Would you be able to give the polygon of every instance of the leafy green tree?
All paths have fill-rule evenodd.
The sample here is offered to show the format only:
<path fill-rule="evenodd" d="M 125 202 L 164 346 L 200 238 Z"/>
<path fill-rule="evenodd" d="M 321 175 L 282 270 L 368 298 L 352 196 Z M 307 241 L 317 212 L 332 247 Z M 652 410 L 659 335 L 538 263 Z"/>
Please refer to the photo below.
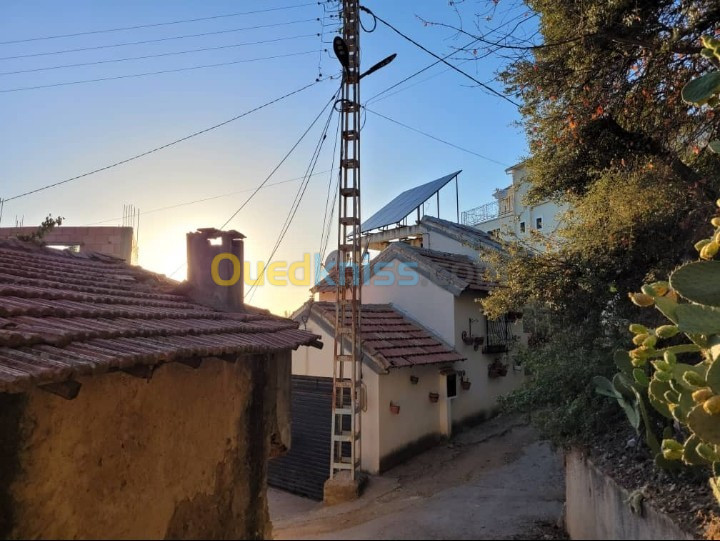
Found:
<path fill-rule="evenodd" d="M 533 304 L 550 313 L 554 325 L 545 343 L 538 345 L 541 356 L 563 355 L 577 364 L 576 377 L 585 379 L 590 363 L 599 363 L 594 370 L 600 375 L 613 370 L 611 350 L 618 345 L 618 329 L 637 319 L 636 308 L 625 301 L 638 282 L 659 280 L 680 262 L 692 258 L 694 242 L 710 233 L 705 226 L 715 211 L 714 202 L 720 189 L 720 158 L 706 147 L 720 135 L 720 119 L 710 107 L 684 104 L 681 93 L 687 81 L 709 72 L 716 60 L 702 53 L 701 35 L 720 33 L 720 3 L 714 0 L 660 0 L 625 2 L 553 0 L 530 0 L 526 3 L 538 14 L 543 45 L 517 47 L 517 57 L 502 75 L 509 92 L 523 99 L 522 114 L 531 152 L 527 162 L 531 187 L 530 202 L 550 199 L 570 203 L 572 211 L 543 254 L 517 241 L 510 242 L 507 253 L 490 256 L 505 285 L 483 300 L 483 308 L 492 316 Z M 534 407 L 560 413 L 565 405 L 555 392 L 538 392 Z M 557 362 L 535 366 L 535 385 L 547 380 L 543 366 L 555 371 Z M 643 314 L 642 323 L 659 324 L 655 314 Z M 584 349 L 568 348 L 568 339 Z M 580 352 L 592 346 L 592 355 Z"/>

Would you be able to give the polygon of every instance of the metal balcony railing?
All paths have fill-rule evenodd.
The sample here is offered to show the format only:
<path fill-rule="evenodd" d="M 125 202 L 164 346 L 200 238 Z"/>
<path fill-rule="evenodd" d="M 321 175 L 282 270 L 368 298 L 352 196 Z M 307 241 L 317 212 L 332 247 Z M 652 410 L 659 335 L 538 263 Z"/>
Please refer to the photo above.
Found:
<path fill-rule="evenodd" d="M 511 330 L 511 321 L 506 315 L 494 320 L 486 319 L 486 340 L 483 349 L 483 353 L 501 353 L 509 351 L 511 345 L 514 339 Z"/>
<path fill-rule="evenodd" d="M 461 213 L 461 221 L 463 225 L 474 226 L 484 223 L 506 215 L 512 214 L 514 209 L 512 194 L 510 194 L 505 197 L 469 210 Z"/>
<path fill-rule="evenodd" d="M 474 226 L 494 219 L 499 216 L 499 205 L 497 201 L 488 203 L 467 211 L 463 211 L 461 217 L 461 221 L 463 225 Z"/>

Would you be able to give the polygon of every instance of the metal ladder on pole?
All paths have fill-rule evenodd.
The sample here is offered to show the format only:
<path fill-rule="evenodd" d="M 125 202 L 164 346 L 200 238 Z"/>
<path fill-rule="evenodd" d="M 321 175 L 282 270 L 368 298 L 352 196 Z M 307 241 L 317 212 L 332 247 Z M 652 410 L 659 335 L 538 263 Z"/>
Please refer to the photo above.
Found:
<path fill-rule="evenodd" d="M 362 374 L 361 329 L 361 314 L 362 258 L 360 233 L 361 217 L 360 190 L 360 57 L 359 53 L 360 17 L 358 0 L 342 0 L 343 37 L 349 54 L 348 64 L 344 72 L 340 104 L 341 118 L 341 141 L 338 236 L 338 276 L 336 294 L 336 317 L 334 346 L 331 448 L 331 479 L 340 472 L 349 472 L 350 478 L 356 480 L 361 461 L 361 382 Z"/>

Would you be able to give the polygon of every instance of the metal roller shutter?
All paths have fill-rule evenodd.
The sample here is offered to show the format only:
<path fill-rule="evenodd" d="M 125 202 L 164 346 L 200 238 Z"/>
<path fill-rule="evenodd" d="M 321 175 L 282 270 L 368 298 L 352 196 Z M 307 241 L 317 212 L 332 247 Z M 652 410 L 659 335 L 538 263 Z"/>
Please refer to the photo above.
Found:
<path fill-rule="evenodd" d="M 320 501 L 323 499 L 323 486 L 329 476 L 332 387 L 332 379 L 302 376 L 292 376 L 292 438 L 291 449 L 286 455 L 271 460 L 269 464 L 268 482 L 271 486 Z"/>

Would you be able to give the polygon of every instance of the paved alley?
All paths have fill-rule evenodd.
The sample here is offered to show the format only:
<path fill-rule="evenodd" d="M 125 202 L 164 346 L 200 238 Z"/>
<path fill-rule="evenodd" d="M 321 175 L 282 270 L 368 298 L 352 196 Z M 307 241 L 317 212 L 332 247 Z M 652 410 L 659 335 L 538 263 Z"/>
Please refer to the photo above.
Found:
<path fill-rule="evenodd" d="M 527 538 L 537 531 L 537 524 L 554 524 L 561 514 L 564 498 L 562 459 L 547 443 L 538 441 L 535 432 L 517 418 L 498 417 L 461 434 L 446 444 L 436 447 L 379 477 L 372 477 L 364 495 L 358 501 L 333 507 L 325 507 L 319 503 L 271 489 L 269 495 L 275 539 L 516 539 Z"/>

